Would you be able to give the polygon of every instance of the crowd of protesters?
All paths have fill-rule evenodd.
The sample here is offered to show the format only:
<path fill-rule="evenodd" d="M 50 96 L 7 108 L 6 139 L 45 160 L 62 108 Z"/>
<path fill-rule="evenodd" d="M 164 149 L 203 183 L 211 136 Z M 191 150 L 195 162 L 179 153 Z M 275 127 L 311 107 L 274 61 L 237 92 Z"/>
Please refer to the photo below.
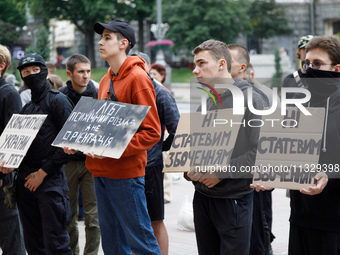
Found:
<path fill-rule="evenodd" d="M 91 61 L 85 56 L 75 53 L 66 62 L 66 72 L 69 79 L 63 87 L 60 78 L 56 77 L 52 66 L 37 53 L 30 53 L 21 58 L 17 67 L 26 88 L 20 94 L 3 78 L 11 63 L 11 56 L 7 47 L 0 45 L 0 134 L 4 130 L 12 114 L 48 114 L 46 119 L 18 169 L 5 167 L 5 160 L 0 165 L 0 200 L 7 200 L 8 206 L 0 202 L 0 248 L 4 254 L 48 254 L 55 255 L 79 254 L 78 201 L 80 186 L 82 191 L 86 239 L 84 254 L 98 254 L 100 241 L 105 254 L 168 254 L 169 240 L 164 222 L 163 157 L 162 152 L 170 150 L 179 119 L 179 112 L 173 95 L 160 83 L 166 78 L 164 73 L 155 73 L 158 65 L 151 65 L 150 59 L 145 53 L 128 54 L 136 43 L 135 32 L 129 24 L 119 20 L 114 20 L 108 23 L 95 23 L 93 28 L 101 37 L 99 43 L 100 57 L 110 65 L 108 71 L 101 80 L 98 90 L 91 80 Z M 198 253 L 203 255 L 220 254 L 268 255 L 273 254 L 271 246 L 274 236 L 272 232 L 271 188 L 252 183 L 252 175 L 232 176 L 209 172 L 203 173 L 189 168 L 183 177 L 194 184 L 193 214 Z M 137 105 L 148 105 L 150 109 L 122 155 L 119 159 L 100 156 L 91 151 L 81 152 L 68 147 L 60 148 L 51 145 L 74 108 L 82 96 Z M 299 41 L 296 55 L 302 67 L 284 79 L 284 87 L 302 87 L 308 89 L 312 95 L 308 106 L 326 108 L 326 115 L 323 136 L 323 149 L 320 153 L 319 164 L 340 164 L 340 158 L 337 154 L 340 150 L 340 38 L 333 36 L 303 36 Z M 291 204 L 289 255 L 340 254 L 340 180 L 326 173 L 320 173 L 315 176 L 316 186 L 290 192 Z M 195 67 L 193 72 L 199 83 L 216 91 L 221 104 L 210 98 L 206 102 L 207 109 L 213 111 L 234 107 L 231 90 L 213 87 L 219 82 L 236 86 L 247 99 L 250 92 L 252 101 L 246 102 L 245 121 L 260 119 L 247 108 L 249 102 L 257 111 L 272 106 L 273 93 L 269 88 L 255 80 L 254 68 L 251 64 L 249 51 L 241 45 L 208 39 L 193 49 Z M 254 166 L 260 132 L 260 127 L 240 126 L 229 164 L 239 169 L 243 166 Z M 291 93 L 290 98 L 302 96 Z"/>

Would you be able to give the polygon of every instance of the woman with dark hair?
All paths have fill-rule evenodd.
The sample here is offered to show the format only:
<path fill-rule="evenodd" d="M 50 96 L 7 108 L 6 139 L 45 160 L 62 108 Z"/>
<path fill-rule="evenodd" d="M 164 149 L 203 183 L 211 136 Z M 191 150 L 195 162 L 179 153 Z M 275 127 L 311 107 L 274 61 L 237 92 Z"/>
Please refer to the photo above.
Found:
<path fill-rule="evenodd" d="M 163 65 L 156 63 L 155 63 L 151 65 L 149 73 L 151 77 L 163 84 L 166 78 L 166 69 Z"/>

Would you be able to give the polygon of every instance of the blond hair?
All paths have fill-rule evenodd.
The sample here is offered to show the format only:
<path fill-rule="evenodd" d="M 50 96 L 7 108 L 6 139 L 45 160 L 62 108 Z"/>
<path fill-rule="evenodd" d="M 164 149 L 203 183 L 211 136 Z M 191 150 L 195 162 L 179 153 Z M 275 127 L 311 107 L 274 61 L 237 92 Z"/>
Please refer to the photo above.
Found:
<path fill-rule="evenodd" d="M 3 63 L 5 63 L 5 67 L 1 72 L 1 76 L 4 76 L 5 72 L 7 71 L 11 64 L 11 54 L 8 48 L 0 44 L 0 64 Z"/>

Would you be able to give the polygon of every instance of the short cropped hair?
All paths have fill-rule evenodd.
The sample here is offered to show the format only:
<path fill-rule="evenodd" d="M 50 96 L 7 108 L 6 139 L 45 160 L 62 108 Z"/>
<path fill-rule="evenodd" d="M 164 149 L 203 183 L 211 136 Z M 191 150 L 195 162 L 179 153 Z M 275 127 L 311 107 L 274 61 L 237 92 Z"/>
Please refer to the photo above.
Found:
<path fill-rule="evenodd" d="M 117 36 L 117 38 L 119 41 L 123 39 L 127 39 L 128 40 L 124 35 L 118 32 L 114 32 Z M 125 51 L 125 52 L 127 56 L 132 47 L 131 46 L 130 42 L 129 42 L 127 47 Z"/>
<path fill-rule="evenodd" d="M 1 76 L 5 76 L 4 75 L 10 66 L 11 64 L 11 54 L 8 48 L 0 44 L 0 63 L 5 63 L 6 66 L 5 67 L 2 71 L 1 74 Z"/>
<path fill-rule="evenodd" d="M 332 62 L 332 64 L 340 64 L 340 38 L 336 36 L 314 36 L 309 42 L 306 46 L 305 51 L 306 49 L 306 53 L 311 50 L 316 49 L 321 49 L 328 53 L 330 58 Z"/>
<path fill-rule="evenodd" d="M 75 66 L 78 63 L 89 63 L 91 66 L 91 63 L 89 59 L 85 56 L 81 54 L 75 54 L 71 56 L 70 56 L 67 61 L 66 64 L 66 68 L 72 73 L 74 72 Z"/>
<path fill-rule="evenodd" d="M 214 60 L 218 61 L 218 60 L 222 59 L 226 60 L 228 72 L 230 73 L 232 60 L 230 52 L 226 44 L 220 41 L 214 40 L 215 39 L 211 39 L 204 42 L 195 48 L 192 52 L 195 55 L 202 51 L 209 51 L 212 56 Z"/>
<path fill-rule="evenodd" d="M 243 46 L 238 44 L 230 44 L 228 45 L 227 45 L 229 50 L 235 50 L 239 53 L 237 54 L 238 62 L 246 64 L 248 66 L 250 62 L 250 58 L 248 50 Z"/>

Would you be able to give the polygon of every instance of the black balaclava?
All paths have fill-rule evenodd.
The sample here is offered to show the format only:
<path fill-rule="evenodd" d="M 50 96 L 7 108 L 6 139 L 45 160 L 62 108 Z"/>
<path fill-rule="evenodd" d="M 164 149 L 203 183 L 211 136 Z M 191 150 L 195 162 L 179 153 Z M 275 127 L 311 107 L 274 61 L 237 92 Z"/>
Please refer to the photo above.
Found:
<path fill-rule="evenodd" d="M 312 68 L 308 68 L 306 71 L 306 80 L 308 84 L 308 88 L 311 93 L 311 97 L 310 104 L 312 106 L 326 99 L 338 89 L 340 88 L 340 72 L 318 70 Z"/>
<path fill-rule="evenodd" d="M 47 80 L 48 70 L 46 66 L 40 65 L 36 65 L 40 67 L 40 72 L 35 74 L 31 74 L 23 78 L 21 74 L 20 74 L 22 79 L 25 83 L 30 90 L 31 88 L 32 102 L 36 102 L 40 100 L 40 96 L 44 93 L 43 92 L 50 88 L 50 86 Z"/>

